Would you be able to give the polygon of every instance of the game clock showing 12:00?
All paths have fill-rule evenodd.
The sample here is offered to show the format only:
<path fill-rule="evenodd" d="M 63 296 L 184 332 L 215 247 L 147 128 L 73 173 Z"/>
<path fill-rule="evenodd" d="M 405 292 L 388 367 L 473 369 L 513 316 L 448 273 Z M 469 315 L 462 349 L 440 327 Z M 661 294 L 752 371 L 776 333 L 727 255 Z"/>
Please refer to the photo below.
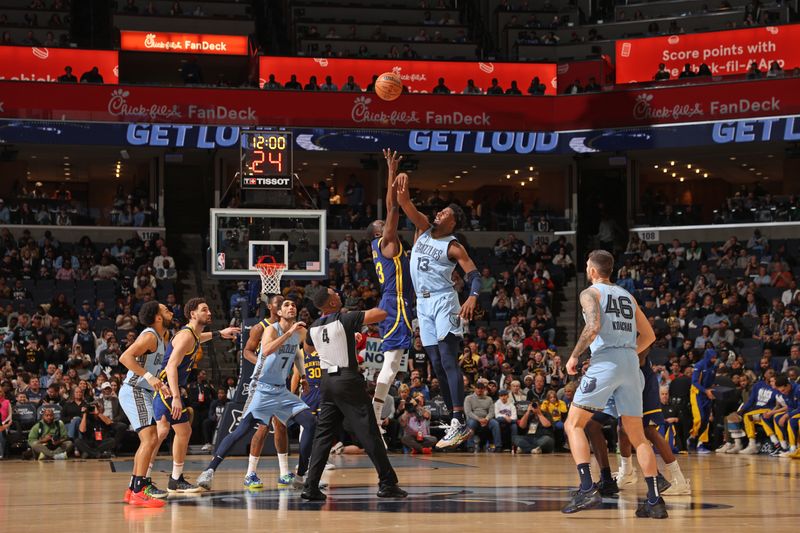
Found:
<path fill-rule="evenodd" d="M 243 131 L 241 137 L 240 153 L 241 169 L 241 187 L 248 189 L 290 189 L 292 184 L 292 157 L 293 153 L 292 132 Z"/>

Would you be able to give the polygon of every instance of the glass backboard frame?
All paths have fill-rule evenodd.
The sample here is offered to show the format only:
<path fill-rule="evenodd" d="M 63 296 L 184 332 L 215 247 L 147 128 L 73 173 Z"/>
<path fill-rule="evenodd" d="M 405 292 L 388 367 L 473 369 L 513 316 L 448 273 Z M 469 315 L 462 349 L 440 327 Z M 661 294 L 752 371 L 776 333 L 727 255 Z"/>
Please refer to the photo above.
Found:
<path fill-rule="evenodd" d="M 269 217 L 317 220 L 319 227 L 319 238 L 317 255 L 319 259 L 319 270 L 287 269 L 283 275 L 283 279 L 310 280 L 323 280 L 327 278 L 328 270 L 327 245 L 327 212 L 323 210 L 289 209 L 234 209 L 212 208 L 210 212 L 210 252 L 208 273 L 212 278 L 223 279 L 240 279 L 259 278 L 258 272 L 252 267 L 245 269 L 218 268 L 217 257 L 220 252 L 218 238 L 218 221 L 222 218 L 265 218 Z M 247 244 L 247 256 L 250 263 L 255 260 L 249 238 Z M 256 239 L 254 243 L 267 242 L 267 239 Z M 279 242 L 274 239 L 269 239 L 269 242 Z"/>

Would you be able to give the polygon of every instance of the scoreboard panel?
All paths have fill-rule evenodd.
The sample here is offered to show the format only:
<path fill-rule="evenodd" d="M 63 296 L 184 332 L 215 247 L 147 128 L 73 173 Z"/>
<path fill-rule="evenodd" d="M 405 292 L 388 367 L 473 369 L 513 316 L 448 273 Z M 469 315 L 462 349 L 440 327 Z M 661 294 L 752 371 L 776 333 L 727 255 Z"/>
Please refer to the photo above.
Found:
<path fill-rule="evenodd" d="M 240 154 L 241 170 L 241 187 L 245 189 L 291 189 L 293 172 L 293 136 L 291 132 L 245 131 L 241 135 Z"/>

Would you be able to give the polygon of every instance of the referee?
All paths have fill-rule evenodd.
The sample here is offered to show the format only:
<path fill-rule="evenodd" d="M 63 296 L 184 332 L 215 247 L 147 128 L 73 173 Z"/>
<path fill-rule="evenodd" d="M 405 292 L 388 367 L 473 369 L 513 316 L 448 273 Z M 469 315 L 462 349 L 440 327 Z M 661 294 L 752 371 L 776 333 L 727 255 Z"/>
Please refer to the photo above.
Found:
<path fill-rule="evenodd" d="M 306 500 L 323 501 L 328 497 L 319 490 L 320 479 L 326 465 L 333 441 L 341 433 L 343 420 L 347 420 L 356 438 L 363 447 L 376 468 L 379 478 L 379 489 L 376 496 L 383 498 L 405 498 L 408 494 L 399 488 L 397 476 L 390 463 L 380 435 L 364 378 L 359 371 L 355 347 L 355 336 L 364 324 L 378 323 L 387 317 L 387 312 L 377 307 L 367 311 L 341 313 L 342 303 L 338 293 L 329 288 L 316 294 L 312 302 L 324 314 L 310 326 L 306 341 L 306 351 L 311 354 L 316 348 L 322 369 L 321 386 L 321 401 L 307 478 L 301 497 Z"/>

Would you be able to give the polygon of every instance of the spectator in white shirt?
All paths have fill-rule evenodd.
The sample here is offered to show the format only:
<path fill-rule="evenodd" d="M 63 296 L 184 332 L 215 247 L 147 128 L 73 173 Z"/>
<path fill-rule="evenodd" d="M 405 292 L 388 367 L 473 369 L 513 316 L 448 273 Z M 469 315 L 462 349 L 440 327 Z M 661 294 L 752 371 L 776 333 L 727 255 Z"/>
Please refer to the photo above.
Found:
<path fill-rule="evenodd" d="M 153 266 L 156 271 L 164 268 L 164 261 L 168 259 L 170 266 L 174 268 L 175 262 L 173 258 L 169 255 L 168 250 L 166 246 L 162 246 L 160 249 L 160 255 L 153 259 Z"/>
<path fill-rule="evenodd" d="M 794 279 L 789 282 L 789 288 L 782 293 L 781 300 L 785 307 L 794 301 L 796 296 L 800 291 L 797 287 L 797 283 Z"/>
<path fill-rule="evenodd" d="M 501 434 L 506 432 L 506 428 L 509 428 L 510 434 L 510 442 L 514 443 L 514 438 L 517 434 L 517 412 L 514 400 L 510 396 L 509 390 L 501 389 L 498 393 L 499 398 L 495 403 L 495 418 L 499 422 L 501 430 Z M 498 442 L 498 447 L 501 445 Z"/>

